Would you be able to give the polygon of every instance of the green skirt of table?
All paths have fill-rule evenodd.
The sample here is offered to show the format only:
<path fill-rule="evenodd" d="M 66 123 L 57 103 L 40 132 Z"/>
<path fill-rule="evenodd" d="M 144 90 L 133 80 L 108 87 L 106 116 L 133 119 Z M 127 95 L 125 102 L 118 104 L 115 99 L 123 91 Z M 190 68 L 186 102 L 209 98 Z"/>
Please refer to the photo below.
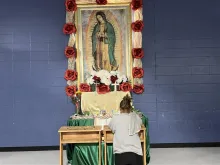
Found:
<path fill-rule="evenodd" d="M 67 155 L 68 163 L 70 163 L 73 165 L 97 165 L 98 163 L 98 144 L 68 144 L 66 147 L 67 151 Z M 89 126 L 94 125 L 94 119 L 69 119 L 67 122 L 67 126 Z M 146 130 L 146 150 L 147 148 L 146 157 L 147 163 L 151 162 L 150 161 L 150 144 L 149 133 L 148 118 L 145 116 L 143 116 L 142 119 L 144 126 L 145 124 Z M 114 165 L 114 161 L 113 146 L 112 144 L 108 144 L 107 147 L 107 165 Z M 104 142 L 102 145 L 102 165 L 104 165 Z"/>

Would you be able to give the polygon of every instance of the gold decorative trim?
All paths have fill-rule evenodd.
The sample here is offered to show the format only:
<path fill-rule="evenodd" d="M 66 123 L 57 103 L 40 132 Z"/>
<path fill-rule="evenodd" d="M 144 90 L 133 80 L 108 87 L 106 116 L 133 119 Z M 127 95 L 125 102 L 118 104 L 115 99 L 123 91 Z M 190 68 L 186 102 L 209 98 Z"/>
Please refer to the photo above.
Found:
<path fill-rule="evenodd" d="M 134 39 L 133 36 L 132 27 L 131 29 L 132 18 L 134 14 L 134 13 L 133 9 L 132 11 L 130 7 L 130 17 L 129 15 L 130 20 L 130 24 L 128 25 L 130 34 L 129 36 L 131 36 L 129 40 L 130 47 L 129 45 L 130 49 L 130 52 L 132 52 L 133 44 L 132 41 Z M 133 89 L 134 83 L 133 74 L 129 79 L 131 80 L 131 85 Z M 130 66 L 132 66 L 133 66 L 133 60 L 132 53 L 131 54 L 131 58 L 132 60 L 130 62 Z M 131 71 L 130 69 L 131 75 L 132 73 L 133 68 L 131 67 Z"/>
<path fill-rule="evenodd" d="M 77 33 L 75 35 L 75 48 L 77 49 L 77 53 L 76 64 L 75 63 L 76 67 L 75 67 L 78 74 L 77 83 L 78 88 L 80 85 L 81 74 L 80 73 L 80 63 L 81 53 L 79 48 L 78 50 L 79 46 L 79 37 L 78 32 L 80 27 L 78 25 L 78 18 L 77 20 L 78 16 L 78 9 L 76 13 L 75 11 L 75 18 L 74 16 L 75 25 L 77 29 Z"/>

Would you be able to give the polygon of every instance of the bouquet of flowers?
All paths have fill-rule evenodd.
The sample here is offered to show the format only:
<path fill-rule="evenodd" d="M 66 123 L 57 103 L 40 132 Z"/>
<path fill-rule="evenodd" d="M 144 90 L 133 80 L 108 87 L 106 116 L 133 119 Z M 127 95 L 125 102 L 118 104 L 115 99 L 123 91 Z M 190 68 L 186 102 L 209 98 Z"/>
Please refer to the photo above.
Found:
<path fill-rule="evenodd" d="M 117 85 L 119 85 L 123 83 L 128 82 L 128 78 L 124 75 L 121 75 L 120 72 L 116 71 L 113 71 L 109 72 L 105 70 L 101 70 L 97 72 L 96 71 L 92 71 L 91 73 L 87 75 L 87 85 L 88 83 L 91 87 L 92 86 L 94 92 L 94 87 L 97 87 L 97 92 L 100 93 L 106 93 L 111 91 L 114 90 L 114 86 Z"/>
<path fill-rule="evenodd" d="M 76 113 L 82 115 L 81 104 L 81 91 L 77 91 L 71 98 L 74 105 L 75 103 L 76 109 Z"/>
<path fill-rule="evenodd" d="M 125 75 L 121 75 L 118 71 L 113 71 L 109 72 L 105 70 L 101 70 L 97 72 L 96 71 L 92 71 L 88 76 L 87 74 L 87 83 L 91 85 L 94 84 L 99 83 L 97 84 L 101 83 L 107 85 L 115 84 L 115 83 L 119 84 L 123 82 L 127 82 L 128 80 L 126 76 Z"/>

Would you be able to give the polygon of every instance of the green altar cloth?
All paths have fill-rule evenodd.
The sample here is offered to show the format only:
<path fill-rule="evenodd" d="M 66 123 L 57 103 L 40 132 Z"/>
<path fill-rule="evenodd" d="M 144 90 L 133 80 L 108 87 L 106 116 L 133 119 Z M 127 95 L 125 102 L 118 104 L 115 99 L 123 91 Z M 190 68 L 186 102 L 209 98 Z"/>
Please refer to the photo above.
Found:
<path fill-rule="evenodd" d="M 73 165 L 97 165 L 98 163 L 98 144 L 69 144 L 66 146 L 68 163 L 70 163 Z M 89 126 L 94 125 L 94 119 L 69 119 L 67 122 L 67 126 Z M 150 161 L 150 144 L 149 133 L 148 118 L 145 116 L 143 116 L 142 119 L 144 126 L 145 124 L 146 130 L 146 150 L 147 148 L 146 157 L 147 163 L 151 162 Z M 112 144 L 108 144 L 107 147 L 107 164 L 110 165 L 114 165 L 114 161 L 113 146 Z M 102 145 L 102 165 L 104 165 L 104 142 Z"/>

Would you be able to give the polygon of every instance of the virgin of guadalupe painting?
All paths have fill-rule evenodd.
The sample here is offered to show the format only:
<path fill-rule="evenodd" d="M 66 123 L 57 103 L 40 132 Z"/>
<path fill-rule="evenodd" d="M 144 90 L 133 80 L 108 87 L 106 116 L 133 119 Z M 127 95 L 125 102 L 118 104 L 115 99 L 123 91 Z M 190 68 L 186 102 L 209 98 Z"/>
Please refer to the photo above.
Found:
<path fill-rule="evenodd" d="M 104 12 L 100 11 L 99 10 L 96 14 L 97 23 L 94 28 L 93 30 L 92 37 L 92 54 L 94 58 L 94 62 L 93 69 L 96 71 L 101 70 L 114 71 L 118 69 L 117 60 L 116 62 L 115 56 L 115 52 L 116 36 L 114 28 L 110 22 L 106 19 L 106 16 Z"/>
<path fill-rule="evenodd" d="M 128 78 L 131 77 L 131 64 L 132 60 L 131 51 L 131 33 L 130 26 L 131 22 L 130 11 L 130 5 L 126 6 L 109 6 L 104 8 L 90 7 L 83 8 L 79 7 L 77 10 L 77 15 L 76 20 L 78 29 L 78 45 L 77 49 L 80 51 L 80 55 L 78 63 L 79 65 L 78 71 L 80 74 L 80 78 L 79 83 L 85 82 L 88 74 L 95 70 L 96 71 L 102 70 L 113 71 L 118 71 L 122 74 L 127 76 Z"/>

